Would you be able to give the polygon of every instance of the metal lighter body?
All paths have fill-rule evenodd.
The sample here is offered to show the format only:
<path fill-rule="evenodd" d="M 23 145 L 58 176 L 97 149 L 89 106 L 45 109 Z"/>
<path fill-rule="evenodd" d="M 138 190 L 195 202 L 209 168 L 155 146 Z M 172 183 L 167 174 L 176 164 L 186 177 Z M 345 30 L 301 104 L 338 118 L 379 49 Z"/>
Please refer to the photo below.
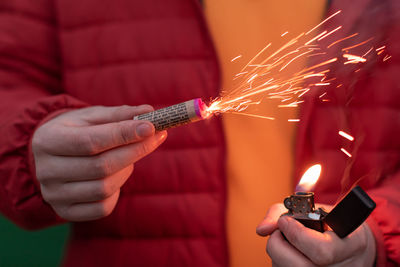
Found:
<path fill-rule="evenodd" d="M 367 218 L 375 208 L 376 204 L 360 186 L 356 186 L 350 190 L 344 198 L 339 201 L 332 210 L 328 213 L 322 208 L 315 209 L 313 192 L 296 192 L 295 194 L 285 198 L 284 203 L 285 206 L 289 211 L 281 216 L 290 216 L 297 220 L 307 227 L 323 233 L 329 226 L 331 230 L 337 234 L 340 238 L 344 238 L 358 228 Z"/>
<path fill-rule="evenodd" d="M 200 98 L 196 98 L 188 101 L 164 108 L 147 113 L 136 116 L 132 119 L 137 120 L 143 120 L 150 121 L 155 127 L 156 131 L 160 131 L 190 123 L 202 120 L 208 117 L 207 106 Z"/>
<path fill-rule="evenodd" d="M 296 192 L 295 194 L 288 197 L 284 199 L 284 205 L 289 211 L 281 216 L 289 216 L 295 219 L 307 227 L 316 230 L 320 232 L 324 232 L 326 230 L 326 226 L 323 220 L 327 213 L 323 209 L 319 208 L 316 211 L 314 201 L 314 192 Z"/>

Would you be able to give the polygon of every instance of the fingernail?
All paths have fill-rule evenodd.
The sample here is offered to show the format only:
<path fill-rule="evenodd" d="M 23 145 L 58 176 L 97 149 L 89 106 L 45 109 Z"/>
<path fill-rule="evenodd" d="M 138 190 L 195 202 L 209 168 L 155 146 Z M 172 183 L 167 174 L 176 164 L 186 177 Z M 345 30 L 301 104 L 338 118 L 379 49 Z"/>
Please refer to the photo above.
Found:
<path fill-rule="evenodd" d="M 148 123 L 142 123 L 137 126 L 136 131 L 137 135 L 142 138 L 148 137 L 152 135 L 153 135 L 153 127 Z"/>

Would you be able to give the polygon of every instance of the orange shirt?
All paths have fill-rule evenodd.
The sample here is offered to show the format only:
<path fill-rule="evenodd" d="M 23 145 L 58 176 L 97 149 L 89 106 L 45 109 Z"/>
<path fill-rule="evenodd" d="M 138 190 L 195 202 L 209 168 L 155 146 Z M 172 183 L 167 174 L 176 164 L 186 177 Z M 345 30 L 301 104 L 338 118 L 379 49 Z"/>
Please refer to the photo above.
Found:
<path fill-rule="evenodd" d="M 229 114 L 223 116 L 226 135 L 228 155 L 227 167 L 228 185 L 227 228 L 231 266 L 262 266 L 271 265 L 265 253 L 266 238 L 258 237 L 255 233 L 255 229 L 270 205 L 277 202 L 282 202 L 284 197 L 292 192 L 292 175 L 295 123 L 288 123 L 288 119 L 297 117 L 296 110 L 292 108 L 278 108 L 276 102 L 268 101 L 245 112 L 274 117 L 274 121 Z M 325 5 L 325 1 L 319 0 L 281 0 L 277 1 L 257 0 L 205 0 L 206 17 L 217 49 L 222 68 L 223 82 L 223 90 L 230 90 L 233 85 L 232 77 L 255 55 L 268 43 L 273 42 L 268 51 L 274 51 L 296 35 L 311 28 L 320 22 Z M 242 54 L 241 58 L 232 63 L 231 59 Z M 290 31 L 286 36 L 280 37 L 285 31 Z M 306 64 L 300 60 L 293 64 Z"/>

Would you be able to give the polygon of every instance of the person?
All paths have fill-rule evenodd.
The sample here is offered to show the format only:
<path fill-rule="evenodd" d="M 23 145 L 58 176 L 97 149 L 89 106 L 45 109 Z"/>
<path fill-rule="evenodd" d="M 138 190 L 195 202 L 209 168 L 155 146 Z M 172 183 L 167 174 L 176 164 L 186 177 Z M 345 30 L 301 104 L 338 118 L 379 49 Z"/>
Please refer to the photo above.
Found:
<path fill-rule="evenodd" d="M 64 264 L 68 266 L 228 266 L 233 253 L 228 250 L 226 227 L 231 221 L 225 216 L 228 181 L 224 166 L 227 159 L 223 125 L 219 117 L 205 122 L 207 127 L 200 123 L 176 130 L 165 132 L 156 133 L 150 123 L 131 121 L 134 115 L 150 111 L 152 107 L 141 104 L 150 103 L 156 108 L 185 101 L 197 97 L 210 97 L 218 94 L 220 79 L 216 54 L 203 17 L 202 10 L 197 1 L 175 0 L 163 4 L 150 1 L 107 1 L 103 2 L 51 1 L 18 2 L 6 0 L 0 4 L 3 15 L 0 37 L 0 71 L 2 139 L 0 149 L 1 190 L 0 212 L 21 226 L 32 230 L 68 221 L 73 222 Z M 384 243 L 385 251 L 398 242 L 392 226 L 382 229 L 388 239 L 377 245 L 379 262 L 396 261 L 396 253 L 380 254 Z M 374 217 L 378 223 L 389 221 L 384 215 L 387 208 L 380 204 Z M 378 188 L 376 198 L 389 191 L 374 184 L 367 188 Z M 338 193 L 336 186 L 329 195 L 331 202 Z M 309 163 L 309 158 L 304 155 L 300 169 Z M 300 136 L 311 136 L 310 132 L 301 128 Z M 271 257 L 276 264 L 283 264 L 272 252 Z M 315 128 L 319 119 L 309 115 Z M 270 228 L 269 234 L 277 228 L 275 220 Z M 306 153 L 305 147 L 300 146 L 299 154 Z M 368 224 L 377 240 L 375 228 Z M 317 192 L 321 202 L 325 202 L 322 195 Z"/>
<path fill-rule="evenodd" d="M 399 215 L 400 203 L 397 197 L 400 191 L 399 149 L 397 137 L 400 129 L 399 112 L 399 86 L 396 80 L 399 64 L 399 38 L 397 33 L 400 25 L 400 7 L 398 1 L 363 1 L 349 4 L 342 1 L 333 1 L 328 15 L 341 9 L 349 18 L 344 21 L 334 17 L 325 27 L 341 24 L 344 30 L 342 38 L 357 32 L 356 42 L 352 46 L 348 40 L 337 47 L 333 46 L 327 50 L 327 58 L 336 55 L 342 49 L 346 52 L 363 55 L 372 47 L 378 55 L 372 56 L 366 66 L 344 66 L 342 61 L 331 67 L 331 71 L 342 85 L 333 82 L 327 90 L 327 102 L 322 102 L 319 96 L 321 92 L 310 95 L 303 106 L 297 140 L 297 178 L 313 163 L 321 163 L 324 169 L 315 189 L 316 202 L 332 205 L 357 183 L 364 188 L 376 203 L 376 208 L 367 221 L 346 238 L 341 239 L 330 231 L 321 233 L 308 229 L 293 219 L 279 216 L 286 211 L 282 204 L 273 205 L 267 212 L 265 218 L 257 228 L 257 233 L 262 236 L 270 236 L 267 245 L 267 251 L 271 258 L 274 266 L 400 266 Z M 337 134 L 339 130 L 351 133 L 354 137 L 354 141 L 350 142 Z M 346 50 L 346 47 L 350 47 L 372 37 L 372 43 Z M 335 40 L 329 37 L 322 41 L 326 47 Z M 350 157 L 342 153 L 341 147 L 353 152 Z M 287 238 L 288 242 L 282 237 L 281 232 Z"/>

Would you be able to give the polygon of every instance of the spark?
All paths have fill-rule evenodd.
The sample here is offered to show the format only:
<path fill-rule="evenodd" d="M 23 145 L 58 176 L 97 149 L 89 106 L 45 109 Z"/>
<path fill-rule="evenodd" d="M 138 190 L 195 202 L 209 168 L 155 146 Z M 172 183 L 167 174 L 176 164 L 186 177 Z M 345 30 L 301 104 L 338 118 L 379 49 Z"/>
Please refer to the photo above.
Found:
<path fill-rule="evenodd" d="M 246 82 L 249 83 L 253 80 L 259 75 L 257 74 L 255 74 Z"/>
<path fill-rule="evenodd" d="M 373 49 L 373 47 L 372 47 L 361 57 L 364 57 L 368 55 Z"/>
<path fill-rule="evenodd" d="M 305 75 L 304 78 L 317 77 L 322 77 L 320 76 L 325 77 L 325 75 L 321 73 L 319 73 L 315 74 Z"/>
<path fill-rule="evenodd" d="M 327 18 L 323 21 L 317 25 L 305 34 L 307 35 L 322 25 L 328 21 L 332 18 L 342 12 L 341 11 L 340 9 L 339 11 L 338 11 L 332 15 Z"/>
<path fill-rule="evenodd" d="M 317 68 L 323 66 L 334 62 L 337 61 L 337 58 L 332 58 L 332 59 L 325 61 L 321 63 L 315 65 L 311 67 L 305 69 L 300 72 L 301 73 Z"/>
<path fill-rule="evenodd" d="M 378 48 L 374 51 L 377 51 L 378 53 L 378 51 L 383 49 L 387 46 L 382 46 Z"/>
<path fill-rule="evenodd" d="M 245 113 L 235 112 L 231 112 L 229 113 L 235 114 L 247 116 L 252 117 L 258 118 L 271 120 L 275 120 L 275 118 L 273 117 L 264 116 L 253 114 Z"/>
<path fill-rule="evenodd" d="M 330 85 L 330 83 L 317 83 L 313 85 L 318 86 Z"/>
<path fill-rule="evenodd" d="M 318 39 L 318 41 L 320 41 L 325 38 L 337 31 L 341 29 L 343 27 L 341 26 L 340 26 L 335 29 L 329 32 L 325 35 Z"/>
<path fill-rule="evenodd" d="M 301 97 L 309 91 L 311 90 L 308 88 L 307 88 L 303 90 L 305 92 L 303 92 L 297 96 L 300 98 Z"/>
<path fill-rule="evenodd" d="M 386 61 L 392 57 L 393 56 L 386 55 L 383 59 L 383 61 Z"/>
<path fill-rule="evenodd" d="M 350 141 L 354 141 L 354 137 L 347 133 L 343 131 L 339 131 L 338 134 L 347 139 Z"/>
<path fill-rule="evenodd" d="M 325 55 L 327 53 L 325 52 L 320 52 L 322 53 L 317 53 L 309 55 L 307 56 L 310 57 L 321 55 Z"/>
<path fill-rule="evenodd" d="M 355 33 L 351 35 L 344 38 L 340 39 L 336 41 L 335 41 L 326 47 L 329 48 L 345 40 L 349 39 L 358 35 L 358 33 Z"/>
<path fill-rule="evenodd" d="M 362 42 L 352 46 L 348 47 L 342 49 L 342 51 L 347 51 L 354 48 L 362 45 L 372 40 L 373 39 L 375 38 L 372 37 Z"/>
<path fill-rule="evenodd" d="M 287 30 L 286 32 L 285 32 L 280 36 L 282 37 L 289 33 Z"/>
<path fill-rule="evenodd" d="M 323 35 L 327 33 L 326 29 L 325 31 L 319 34 L 315 37 L 306 43 L 304 44 L 307 45 L 308 45 L 314 41 L 318 39 Z"/>
<path fill-rule="evenodd" d="M 244 66 L 244 68 L 240 71 L 242 71 L 248 67 L 249 65 L 253 63 L 255 59 L 259 57 L 262 53 L 270 47 L 272 43 L 270 43 L 264 47 L 257 55 L 248 62 L 246 66 Z"/>
<path fill-rule="evenodd" d="M 343 148 L 339 149 L 346 155 L 351 158 L 352 156 L 348 151 Z"/>
<path fill-rule="evenodd" d="M 245 72 L 241 72 L 235 75 L 236 76 L 238 76 L 248 73 L 247 71 Z"/>
<path fill-rule="evenodd" d="M 297 107 L 298 105 L 299 104 L 305 102 L 303 101 L 296 101 L 289 104 L 285 105 L 280 105 L 277 107 Z"/>
<path fill-rule="evenodd" d="M 230 60 L 232 61 L 230 62 L 233 62 L 238 59 L 242 57 L 242 55 L 239 55 L 234 58 Z"/>
<path fill-rule="evenodd" d="M 303 53 L 299 55 L 298 55 L 292 59 L 279 70 L 279 72 L 283 70 L 291 63 L 298 58 L 302 56 L 311 52 L 313 51 L 307 51 Z"/>
<path fill-rule="evenodd" d="M 356 55 L 348 54 L 344 54 L 343 57 L 349 60 L 343 64 L 346 64 L 344 65 L 349 64 L 354 64 L 362 62 L 366 62 L 366 59 L 362 57 Z"/>
<path fill-rule="evenodd" d="M 266 52 L 273 44 L 269 43 L 260 50 L 233 78 L 235 86 L 229 90 L 223 91 L 220 96 L 212 99 L 207 110 L 210 114 L 215 113 L 228 113 L 272 120 L 276 118 L 244 112 L 248 107 L 259 104 L 267 100 L 275 101 L 278 108 L 294 108 L 304 102 L 304 96 L 315 90 L 324 90 L 326 93 L 317 93 L 323 102 L 329 102 L 329 99 L 322 99 L 327 93 L 327 86 L 339 88 L 342 84 L 336 85 L 332 84 L 336 78 L 332 76 L 331 69 L 336 68 L 335 64 L 353 64 L 368 61 L 366 55 L 373 50 L 373 47 L 362 56 L 347 52 L 349 50 L 369 42 L 372 38 L 360 43 L 350 42 L 347 48 L 338 51 L 336 55 L 327 58 L 326 49 L 358 35 L 355 33 L 335 41 L 327 46 L 321 40 L 330 36 L 342 29 L 342 26 L 333 27 L 332 30 L 316 30 L 323 24 L 341 12 L 337 11 L 319 24 L 306 33 L 303 32 L 294 37 L 289 38 L 282 46 L 273 51 Z M 313 64 L 303 67 L 299 67 L 294 63 L 313 56 Z M 243 56 L 239 55 L 230 61 L 234 62 Z M 298 122 L 300 119 L 289 119 L 288 122 Z M 289 31 L 285 31 L 281 36 L 287 35 Z M 391 56 L 386 56 L 383 60 L 388 60 Z M 343 57 L 344 61 L 338 60 Z"/>

